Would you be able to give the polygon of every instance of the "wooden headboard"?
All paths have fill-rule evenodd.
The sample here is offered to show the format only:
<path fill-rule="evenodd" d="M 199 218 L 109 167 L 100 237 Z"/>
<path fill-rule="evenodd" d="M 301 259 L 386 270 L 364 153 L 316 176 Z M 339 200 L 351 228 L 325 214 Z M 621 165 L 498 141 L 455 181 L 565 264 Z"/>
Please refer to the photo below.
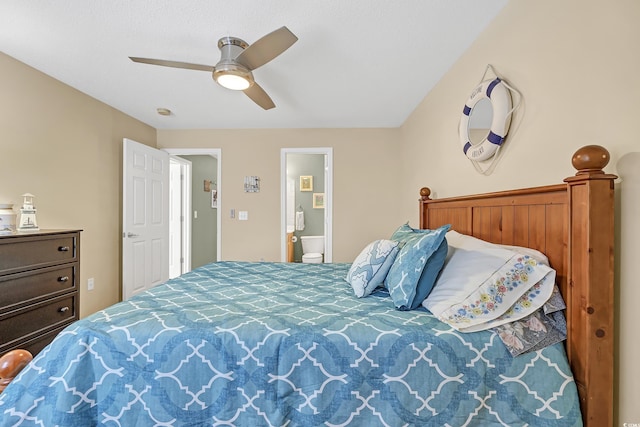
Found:
<path fill-rule="evenodd" d="M 420 227 L 432 229 L 449 223 L 455 231 L 495 243 L 532 247 L 546 254 L 557 273 L 557 281 L 567 305 L 568 338 L 566 344 L 567 353 L 580 395 L 584 426 L 596 427 L 613 426 L 614 298 L 614 180 L 618 177 L 602 172 L 609 160 L 609 152 L 602 147 L 590 145 L 582 148 L 573 155 L 572 164 L 578 171 L 575 176 L 565 179 L 563 184 L 433 200 L 429 198 L 431 191 L 425 187 L 420 190 Z"/>

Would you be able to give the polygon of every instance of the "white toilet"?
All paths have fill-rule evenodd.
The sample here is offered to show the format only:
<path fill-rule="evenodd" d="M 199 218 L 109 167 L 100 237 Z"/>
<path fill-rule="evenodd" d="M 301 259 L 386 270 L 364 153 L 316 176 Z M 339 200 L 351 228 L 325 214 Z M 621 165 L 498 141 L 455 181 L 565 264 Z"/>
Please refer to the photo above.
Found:
<path fill-rule="evenodd" d="M 302 248 L 303 252 L 302 261 L 304 263 L 323 263 L 324 243 L 324 236 L 301 236 Z"/>

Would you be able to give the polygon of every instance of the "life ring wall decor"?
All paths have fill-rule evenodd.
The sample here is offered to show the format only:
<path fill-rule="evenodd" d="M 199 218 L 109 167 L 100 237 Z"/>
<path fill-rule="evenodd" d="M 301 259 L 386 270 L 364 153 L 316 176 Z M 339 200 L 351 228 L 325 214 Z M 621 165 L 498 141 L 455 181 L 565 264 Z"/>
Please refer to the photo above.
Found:
<path fill-rule="evenodd" d="M 465 104 L 459 125 L 459 131 L 460 141 L 464 152 L 469 159 L 473 161 L 482 161 L 490 159 L 496 152 L 503 143 L 508 132 L 513 110 L 510 89 L 503 80 L 498 77 L 497 78 L 482 81 L 473 91 Z M 471 115 L 476 105 L 481 101 L 486 99 L 489 99 L 493 112 L 490 129 L 488 133 L 483 140 L 475 144 L 471 142 L 469 124 Z"/>

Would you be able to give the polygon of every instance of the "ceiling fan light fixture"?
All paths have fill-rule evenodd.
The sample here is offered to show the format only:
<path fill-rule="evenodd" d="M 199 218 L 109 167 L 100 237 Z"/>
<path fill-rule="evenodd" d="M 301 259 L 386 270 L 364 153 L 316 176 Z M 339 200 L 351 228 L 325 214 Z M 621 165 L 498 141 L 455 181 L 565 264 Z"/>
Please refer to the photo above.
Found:
<path fill-rule="evenodd" d="M 222 74 L 217 77 L 217 83 L 224 87 L 228 89 L 235 90 L 244 90 L 250 87 L 251 83 L 244 77 L 239 75 L 229 74 Z"/>
<path fill-rule="evenodd" d="M 233 63 L 229 63 L 227 64 L 218 64 L 213 73 L 213 79 L 219 84 L 227 89 L 236 90 L 245 90 L 252 86 L 254 82 L 251 72 L 243 67 Z"/>

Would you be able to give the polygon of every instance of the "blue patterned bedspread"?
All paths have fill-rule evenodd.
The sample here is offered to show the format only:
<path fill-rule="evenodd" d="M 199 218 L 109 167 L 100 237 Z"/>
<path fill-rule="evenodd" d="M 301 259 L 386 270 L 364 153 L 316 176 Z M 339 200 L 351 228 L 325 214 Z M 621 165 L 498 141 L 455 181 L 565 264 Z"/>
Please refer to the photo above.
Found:
<path fill-rule="evenodd" d="M 0 396 L 0 426 L 202 426 L 408 426 L 582 426 L 576 388 L 561 344 L 513 359 L 495 334 L 489 331 L 467 334 L 456 332 L 424 310 L 397 312 L 386 290 L 358 300 L 344 280 L 349 264 L 296 264 L 221 262 L 202 267 L 82 320 L 65 329 Z"/>

